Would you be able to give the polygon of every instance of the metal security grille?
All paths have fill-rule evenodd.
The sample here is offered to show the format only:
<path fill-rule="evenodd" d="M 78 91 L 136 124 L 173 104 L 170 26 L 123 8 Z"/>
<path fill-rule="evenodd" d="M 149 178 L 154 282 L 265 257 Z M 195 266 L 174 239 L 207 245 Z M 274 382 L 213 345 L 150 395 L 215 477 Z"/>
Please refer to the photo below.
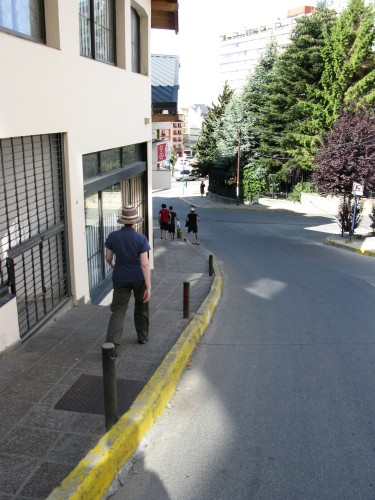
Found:
<path fill-rule="evenodd" d="M 105 216 L 100 221 L 100 222 L 93 225 L 87 225 L 86 228 L 87 254 L 89 278 L 89 286 L 91 291 L 101 283 L 105 278 L 111 274 L 112 270 L 105 260 L 104 243 L 108 235 L 113 231 L 119 229 L 117 222 L 119 215 L 119 211 Z"/>
<path fill-rule="evenodd" d="M 0 230 L 1 242 L 0 263 L 1 285 L 9 287 L 11 292 L 16 294 L 21 338 L 24 338 L 34 331 L 40 322 L 55 310 L 68 295 L 68 285 L 66 251 L 63 169 L 61 135 L 53 134 L 4 139 L 0 140 L 0 198 L 4 200 L 0 207 Z"/>

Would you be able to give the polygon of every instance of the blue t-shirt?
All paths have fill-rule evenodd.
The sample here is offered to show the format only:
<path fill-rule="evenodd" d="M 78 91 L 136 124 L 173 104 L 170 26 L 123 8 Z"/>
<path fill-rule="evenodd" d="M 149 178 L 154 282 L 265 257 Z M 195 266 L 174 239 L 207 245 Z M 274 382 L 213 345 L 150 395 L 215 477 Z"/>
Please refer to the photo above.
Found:
<path fill-rule="evenodd" d="M 150 246 L 147 239 L 144 235 L 139 233 L 132 227 L 124 227 L 119 230 L 110 233 L 105 242 L 105 247 L 112 251 L 116 255 L 115 266 L 113 272 L 113 281 L 123 283 L 144 280 L 144 276 L 142 271 L 140 255 L 150 250 Z"/>

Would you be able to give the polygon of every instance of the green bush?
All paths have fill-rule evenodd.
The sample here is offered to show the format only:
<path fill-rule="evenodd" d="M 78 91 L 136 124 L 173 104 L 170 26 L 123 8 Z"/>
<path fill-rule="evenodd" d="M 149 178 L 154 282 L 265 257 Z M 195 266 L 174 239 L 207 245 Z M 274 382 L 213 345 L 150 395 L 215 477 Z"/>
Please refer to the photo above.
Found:
<path fill-rule="evenodd" d="M 337 216 L 338 223 L 341 229 L 341 237 L 346 232 L 351 233 L 354 205 L 354 201 L 351 197 L 349 198 L 343 197 L 340 203 L 338 211 Z M 357 203 L 355 220 L 354 225 L 353 233 L 360 223 L 362 219 L 363 205 L 363 201 L 359 200 Z"/>
<path fill-rule="evenodd" d="M 301 194 L 304 193 L 315 193 L 316 191 L 315 187 L 314 186 L 311 182 L 300 182 L 294 186 L 288 198 L 295 202 L 300 202 L 301 200 Z"/>
<path fill-rule="evenodd" d="M 373 204 L 371 212 L 369 215 L 370 218 L 372 222 L 370 226 L 372 228 L 372 232 L 375 233 L 375 204 Z"/>

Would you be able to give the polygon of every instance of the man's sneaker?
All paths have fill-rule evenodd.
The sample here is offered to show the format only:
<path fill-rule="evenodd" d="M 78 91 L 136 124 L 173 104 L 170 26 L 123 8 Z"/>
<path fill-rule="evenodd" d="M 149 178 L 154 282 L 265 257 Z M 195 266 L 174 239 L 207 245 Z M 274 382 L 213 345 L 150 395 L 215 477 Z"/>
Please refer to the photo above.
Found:
<path fill-rule="evenodd" d="M 197 240 L 196 245 L 200 245 L 200 242 L 198 241 Z"/>

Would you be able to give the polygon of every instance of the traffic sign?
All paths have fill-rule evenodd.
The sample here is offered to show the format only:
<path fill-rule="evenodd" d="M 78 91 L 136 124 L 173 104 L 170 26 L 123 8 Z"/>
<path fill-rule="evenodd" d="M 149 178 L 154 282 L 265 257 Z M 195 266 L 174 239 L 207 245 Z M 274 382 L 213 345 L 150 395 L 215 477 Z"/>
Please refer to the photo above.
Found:
<path fill-rule="evenodd" d="M 359 196 L 363 196 L 363 194 L 364 186 L 359 183 L 353 182 L 352 193 L 352 195 Z"/>

